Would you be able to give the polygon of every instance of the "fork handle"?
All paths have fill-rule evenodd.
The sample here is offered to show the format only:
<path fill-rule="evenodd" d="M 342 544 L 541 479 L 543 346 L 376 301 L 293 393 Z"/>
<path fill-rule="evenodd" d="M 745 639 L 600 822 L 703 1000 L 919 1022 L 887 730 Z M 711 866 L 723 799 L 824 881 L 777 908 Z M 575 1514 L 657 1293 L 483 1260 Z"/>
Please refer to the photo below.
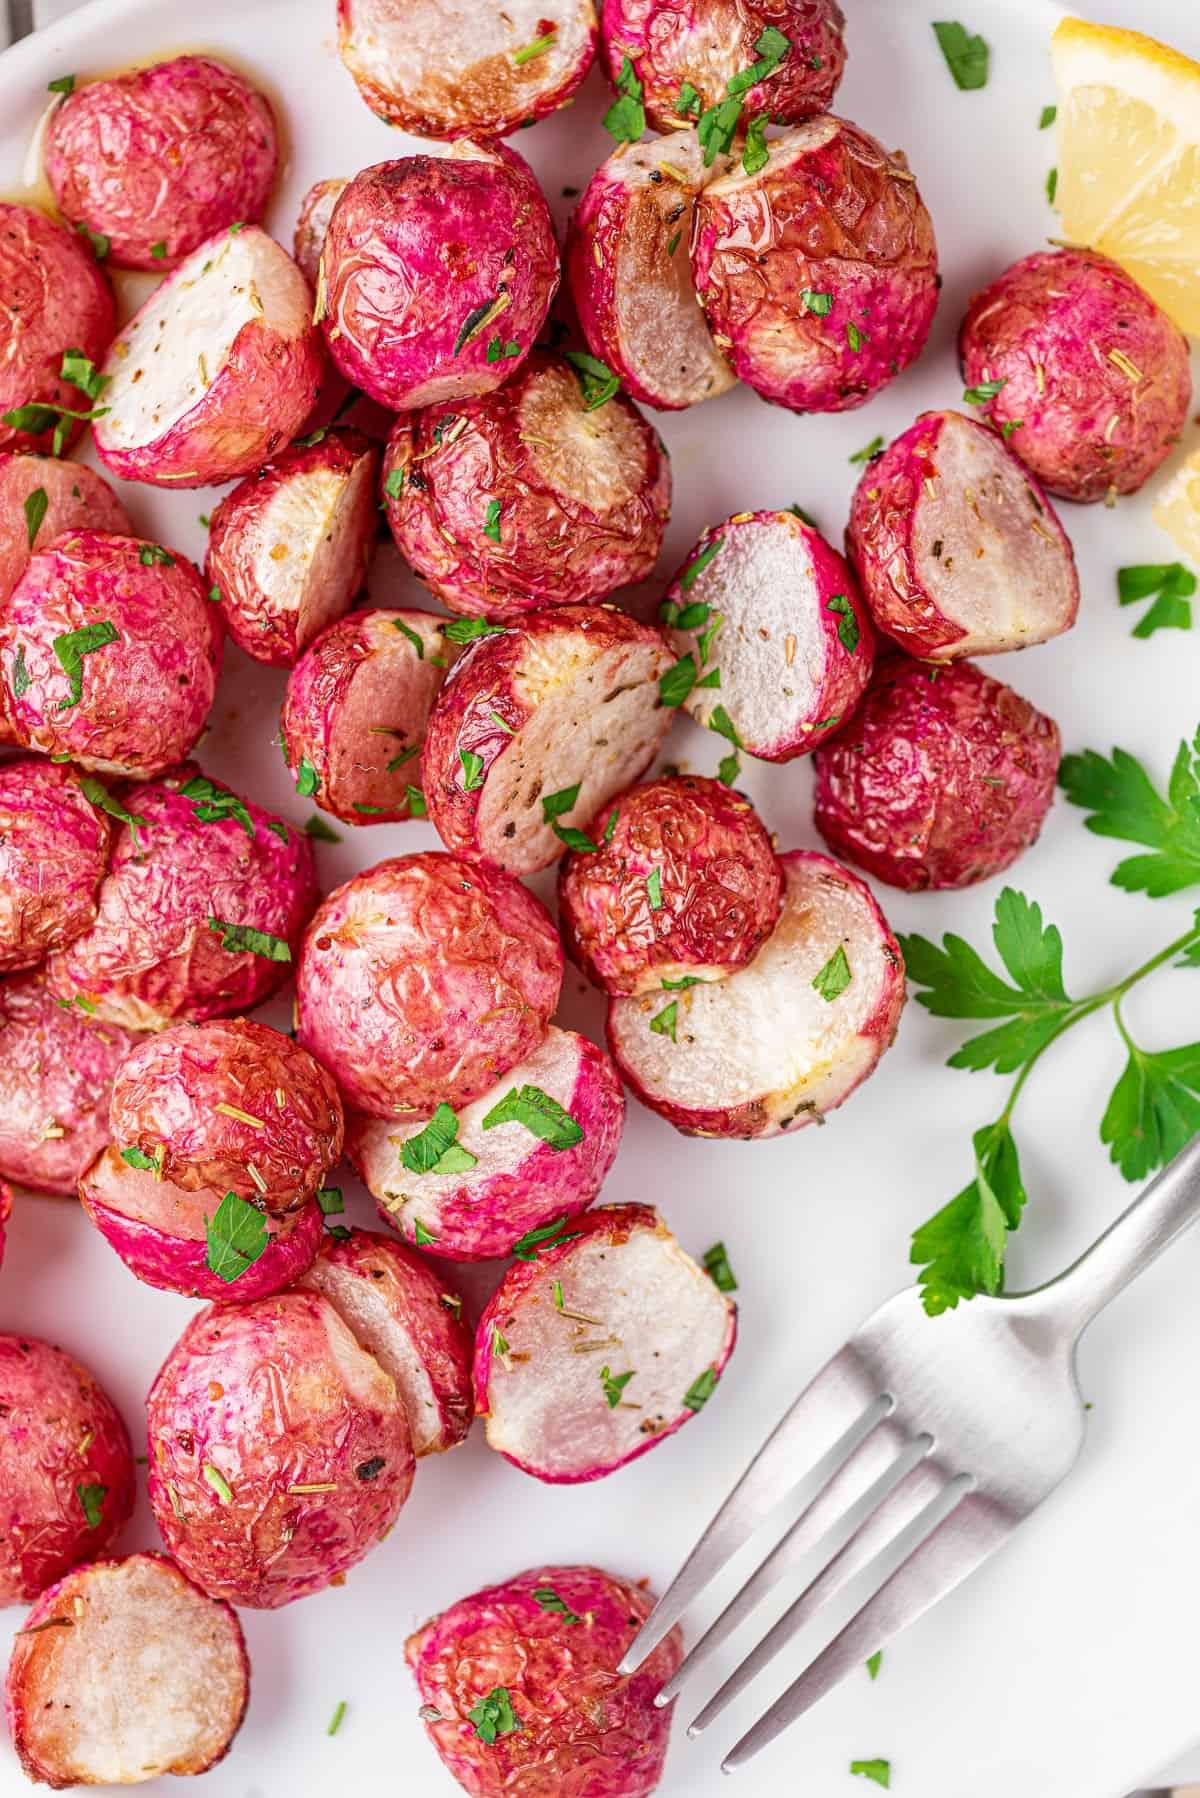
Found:
<path fill-rule="evenodd" d="M 1098 1314 L 1200 1216 L 1200 1136 L 1195 1137 L 1145 1189 L 1099 1239 L 1057 1279 L 1023 1297 L 1073 1340 L 1077 1339 Z"/>

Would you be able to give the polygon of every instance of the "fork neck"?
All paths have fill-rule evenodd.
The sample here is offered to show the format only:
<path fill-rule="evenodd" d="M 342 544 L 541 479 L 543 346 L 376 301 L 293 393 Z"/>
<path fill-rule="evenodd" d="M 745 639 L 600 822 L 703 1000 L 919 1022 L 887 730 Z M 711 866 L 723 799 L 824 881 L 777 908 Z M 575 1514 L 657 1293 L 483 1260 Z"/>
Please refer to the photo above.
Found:
<path fill-rule="evenodd" d="M 1199 1135 L 1153 1180 L 1089 1250 L 1055 1280 L 1018 1298 L 1033 1313 L 1046 1319 L 1069 1340 L 1077 1340 L 1094 1318 L 1200 1216 L 1200 1139 Z"/>

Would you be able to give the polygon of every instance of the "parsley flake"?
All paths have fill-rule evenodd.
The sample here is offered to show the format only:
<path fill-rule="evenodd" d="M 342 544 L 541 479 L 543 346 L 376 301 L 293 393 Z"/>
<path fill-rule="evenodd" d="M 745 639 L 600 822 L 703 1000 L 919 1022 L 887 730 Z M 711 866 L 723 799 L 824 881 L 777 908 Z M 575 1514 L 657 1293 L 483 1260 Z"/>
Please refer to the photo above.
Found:
<path fill-rule="evenodd" d="M 478 790 L 484 784 L 484 763 L 482 757 L 472 750 L 459 749 L 459 758 L 463 773 L 463 790 L 467 792 Z"/>
<path fill-rule="evenodd" d="M 180 796 L 191 801 L 193 817 L 199 822 L 206 823 L 230 820 L 239 825 L 253 841 L 256 831 L 252 817 L 244 801 L 234 793 L 218 785 L 207 777 L 197 775 L 191 778 L 179 790 Z"/>
<path fill-rule="evenodd" d="M 319 777 L 316 769 L 307 757 L 302 757 L 299 764 L 295 784 L 295 790 L 300 797 L 311 797 L 317 792 L 319 784 Z"/>
<path fill-rule="evenodd" d="M 30 492 L 25 499 L 23 507 L 26 524 L 28 548 L 32 551 L 38 532 L 47 512 L 49 501 L 45 488 L 39 487 Z"/>
<path fill-rule="evenodd" d="M 71 710 L 82 700 L 83 658 L 121 639 L 112 621 L 102 620 L 57 637 L 52 641 L 52 648 L 69 681 L 70 697 L 59 704 L 59 711 Z"/>
<path fill-rule="evenodd" d="M 394 628 L 410 642 L 419 660 L 424 660 L 425 652 L 424 642 L 418 632 L 398 618 L 393 618 Z"/>
<path fill-rule="evenodd" d="M 545 1225 L 526 1233 L 512 1246 L 511 1253 L 517 1260 L 536 1261 L 543 1249 L 555 1248 L 579 1237 L 580 1231 L 566 1231 L 568 1218 L 564 1215 Z"/>
<path fill-rule="evenodd" d="M 812 988 L 828 1003 L 832 1003 L 850 986 L 853 976 L 844 946 L 840 944 L 812 981 Z"/>
<path fill-rule="evenodd" d="M 646 126 L 642 84 L 637 75 L 630 57 L 626 54 L 615 79 L 618 97 L 605 114 L 602 122 L 605 130 L 619 142 L 636 142 L 643 136 Z"/>
<path fill-rule="evenodd" d="M 719 553 L 725 540 L 723 535 L 716 538 L 691 559 L 679 576 L 677 583 L 681 590 L 689 591 L 698 577 L 712 562 Z"/>
<path fill-rule="evenodd" d="M 645 883 L 649 904 L 652 911 L 661 910 L 663 905 L 662 890 L 662 872 L 660 868 L 654 867 L 647 876 Z"/>
<path fill-rule="evenodd" d="M 467 1713 L 478 1739 L 489 1746 L 499 1738 L 520 1731 L 523 1727 L 513 1708 L 510 1693 L 506 1687 L 500 1686 L 494 1688 Z"/>
<path fill-rule="evenodd" d="M 134 846 L 140 848 L 139 827 L 146 827 L 147 821 L 144 816 L 132 813 L 116 799 L 100 780 L 90 775 L 81 775 L 79 783 L 81 791 L 86 800 L 96 808 L 129 827 Z"/>
<path fill-rule="evenodd" d="M 932 27 L 947 65 L 957 87 L 962 91 L 980 90 L 986 86 L 989 72 L 989 47 L 981 36 L 972 34 L 960 22 L 934 22 Z"/>
<path fill-rule="evenodd" d="M 506 627 L 492 623 L 480 617 L 463 617 L 441 626 L 442 635 L 457 644 L 464 644 L 488 635 L 502 633 Z"/>
<path fill-rule="evenodd" d="M 738 1283 L 733 1273 L 724 1242 L 717 1242 L 704 1252 L 702 1264 L 720 1292 L 731 1293 L 738 1289 Z"/>
<path fill-rule="evenodd" d="M 1134 628 L 1132 634 L 1135 638 L 1146 639 L 1162 628 L 1190 629 L 1192 624 L 1191 600 L 1197 589 L 1197 577 L 1180 562 L 1165 565 L 1138 565 L 1121 568 L 1117 575 L 1119 604 L 1123 607 L 1157 596 Z"/>
<path fill-rule="evenodd" d="M 876 436 L 867 446 L 851 455 L 848 459 L 851 465 L 866 465 L 882 453 L 884 446 L 884 437 Z"/>
<path fill-rule="evenodd" d="M 482 533 L 498 545 L 501 543 L 501 533 L 502 503 L 497 499 L 493 499 L 488 502 L 485 520 Z"/>
<path fill-rule="evenodd" d="M 98 1529 L 102 1523 L 104 1502 L 108 1494 L 108 1488 L 101 1483 L 76 1484 L 75 1491 L 89 1529 Z"/>
<path fill-rule="evenodd" d="M 616 1408 L 621 1403 L 624 1390 L 636 1375 L 634 1370 L 614 1376 L 606 1364 L 601 1368 L 599 1376 L 607 1403 L 610 1409 Z"/>
<path fill-rule="evenodd" d="M 286 940 L 248 925 L 232 923 L 209 916 L 207 920 L 208 928 L 221 936 L 221 948 L 234 953 L 252 953 L 268 960 L 281 963 L 290 963 L 292 959 L 291 948 Z"/>
<path fill-rule="evenodd" d="M 513 1122 L 521 1124 L 555 1151 L 561 1152 L 574 1147 L 583 1140 L 584 1132 L 571 1114 L 547 1093 L 532 1084 L 509 1090 L 482 1120 L 482 1128 L 486 1131 L 502 1124 Z"/>
<path fill-rule="evenodd" d="M 652 1033 L 668 1036 L 673 1043 L 677 1042 L 678 1001 L 672 1001 L 651 1019 L 649 1026 Z"/>
<path fill-rule="evenodd" d="M 206 1220 L 206 1266 L 215 1276 L 229 1284 L 234 1283 L 266 1250 L 269 1239 L 262 1214 L 234 1191 L 225 1194 L 212 1218 Z"/>
<path fill-rule="evenodd" d="M 853 607 L 848 597 L 842 594 L 835 594 L 826 601 L 826 610 L 838 616 L 837 632 L 840 642 L 849 654 L 854 654 L 859 646 L 861 634 L 858 620 Z"/>
<path fill-rule="evenodd" d="M 612 399 L 620 390 L 620 380 L 606 364 L 586 351 L 567 350 L 564 357 L 575 371 L 579 384 L 585 412 L 592 412 Z"/>
<path fill-rule="evenodd" d="M 684 1407 L 693 1412 L 699 1412 L 712 1396 L 718 1382 L 719 1376 L 715 1368 L 710 1366 L 699 1375 L 689 1388 L 683 1399 Z"/>
<path fill-rule="evenodd" d="M 561 1615 L 567 1624 L 579 1624 L 582 1620 L 552 1587 L 540 1587 L 533 1590 L 531 1596 L 543 1611 Z"/>
<path fill-rule="evenodd" d="M 421 1130 L 404 1141 L 401 1148 L 401 1162 L 411 1173 L 420 1174 L 452 1175 L 469 1171 L 477 1165 L 477 1158 L 457 1142 L 461 1122 L 451 1106 L 443 1100 L 436 1108 L 432 1116 Z"/>

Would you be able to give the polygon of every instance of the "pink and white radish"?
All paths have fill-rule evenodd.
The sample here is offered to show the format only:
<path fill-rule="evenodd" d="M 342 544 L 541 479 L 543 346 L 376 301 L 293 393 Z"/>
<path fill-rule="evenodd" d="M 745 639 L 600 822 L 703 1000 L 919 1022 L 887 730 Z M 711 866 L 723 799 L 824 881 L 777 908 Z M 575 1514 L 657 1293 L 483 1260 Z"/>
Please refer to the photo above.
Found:
<path fill-rule="evenodd" d="M 289 667 L 323 629 L 347 612 L 363 586 L 378 527 L 375 496 L 380 453 L 366 438 L 353 431 L 316 432 L 313 440 L 292 445 L 223 499 L 212 516 L 205 576 L 215 589 L 231 636 L 246 653 L 261 661 Z"/>
<path fill-rule="evenodd" d="M 624 790 L 595 817 L 592 827 L 600 851 L 570 854 L 561 866 L 558 891 L 560 923 L 567 952 L 595 984 L 611 994 L 636 994 L 686 988 L 700 981 L 721 979 L 750 962 L 779 919 L 783 882 L 771 840 L 748 800 L 715 781 L 676 774 Z"/>
<path fill-rule="evenodd" d="M 303 275 L 281 247 L 259 227 L 252 225 L 213 237 L 181 262 L 115 338 L 105 362 L 104 416 L 97 419 L 94 433 L 97 451 L 106 468 L 122 478 L 167 487 L 198 487 L 251 474 L 301 432 L 316 400 L 325 362 L 312 320 L 312 297 Z"/>
<path fill-rule="evenodd" d="M 358 610 L 328 627 L 307 649 L 289 676 L 282 716 L 282 740 L 286 762 L 299 793 L 348 824 L 367 825 L 425 816 L 422 753 L 430 712 L 458 648 L 444 636 L 445 622 L 424 610 Z"/>
<path fill-rule="evenodd" d="M 507 630 L 483 634 L 455 666 L 431 714 L 422 764 L 430 816 L 447 847 L 520 875 L 549 866 L 577 839 L 606 799 L 645 772 L 670 727 L 673 713 L 661 703 L 660 684 L 672 662 L 664 634 L 610 607 L 566 606 L 529 614 Z"/>
<path fill-rule="evenodd" d="M 0 450 L 41 451 L 68 449 L 78 438 L 94 400 L 71 377 L 88 381 L 107 353 L 115 328 L 115 307 L 111 287 L 86 239 L 30 206 L 0 201 L 0 289 L 5 302 L 0 321 Z"/>
<path fill-rule="evenodd" d="M 40 759 L 25 758 L 0 765 L 0 974 L 35 967 L 48 954 L 73 940 L 94 922 L 98 889 L 107 869 L 110 835 L 107 816 L 91 796 L 97 785 L 70 768 Z"/>
<path fill-rule="evenodd" d="M 698 985 L 681 992 L 613 999 L 608 1014 L 608 1043 L 625 1080 L 637 1098 L 686 1134 L 736 1138 L 770 1137 L 818 1121 L 843 1102 L 872 1071 L 893 1040 L 905 998 L 904 968 L 899 946 L 865 883 L 825 855 L 795 850 L 780 857 L 785 886 L 780 922 L 751 964 L 722 981 Z"/>
<path fill-rule="evenodd" d="M 397 421 L 387 448 L 384 489 L 388 520 L 400 551 L 450 609 L 502 622 L 543 606 L 597 600 L 652 573 L 670 511 L 671 477 L 658 436 L 623 395 L 609 394 L 555 353 L 535 351 L 503 387 L 478 399 L 435 405 Z"/>
<path fill-rule="evenodd" d="M 1044 492 L 999 437 L 978 422 L 953 412 L 928 412 L 867 465 L 854 496 L 846 544 L 876 625 L 913 656 L 941 660 L 1024 648 L 1057 636 L 1074 625 L 1079 605 L 1079 584 L 1071 544 Z"/>
<path fill-rule="evenodd" d="M 455 1111 L 448 1106 L 432 1118 L 414 1122 L 362 1117 L 350 1121 L 347 1152 L 385 1219 L 410 1242 L 457 1262 L 506 1256 L 528 1236 L 554 1237 L 555 1226 L 585 1210 L 599 1192 L 616 1155 L 624 1122 L 625 1103 L 620 1081 L 609 1057 L 584 1037 L 551 1025 L 542 1043 L 485 1094 Z"/>
<path fill-rule="evenodd" d="M 334 178 L 315 182 L 303 197 L 293 236 L 293 258 L 315 292 L 319 276 L 320 259 L 333 209 L 348 182 L 346 178 Z"/>
<path fill-rule="evenodd" d="M 575 1483 L 601 1478 L 654 1447 L 698 1413 L 716 1388 L 736 1338 L 736 1309 L 648 1206 L 606 1206 L 584 1215 L 529 1260 L 512 1264 L 482 1315 L 476 1332 L 475 1387 L 489 1445 L 532 1476 L 551 1483 Z"/>
<path fill-rule="evenodd" d="M 339 1239 L 327 1237 L 316 1260 L 301 1284 L 321 1292 L 394 1382 L 407 1410 L 415 1456 L 448 1451 L 465 1439 L 473 1419 L 472 1336 L 462 1316 L 462 1298 L 425 1259 L 389 1236 L 353 1229 Z"/>
<path fill-rule="evenodd" d="M 0 452 L 0 607 L 4 606 L 35 551 L 44 549 L 64 534 L 94 531 L 127 537 L 135 535 L 126 510 L 108 483 L 86 465 L 49 456 Z"/>
<path fill-rule="evenodd" d="M 684 707 L 696 721 L 757 758 L 780 763 L 813 750 L 853 710 L 870 677 L 875 644 L 869 614 L 848 564 L 813 528 L 792 512 L 742 513 L 705 533 L 673 581 L 659 615 L 670 629 L 678 659 L 659 684 L 665 704 Z"/>
<path fill-rule="evenodd" d="M 201 1775 L 225 1757 L 242 1723 L 249 1694 L 250 1669 L 241 1627 L 232 1609 L 201 1592 L 166 1556 L 143 1551 L 120 1561 L 93 1562 L 70 1573 L 42 1596 L 19 1631 L 8 1668 L 6 1695 L 9 1728 L 22 1767 L 31 1780 L 55 1787 L 132 1785 L 167 1775 Z"/>

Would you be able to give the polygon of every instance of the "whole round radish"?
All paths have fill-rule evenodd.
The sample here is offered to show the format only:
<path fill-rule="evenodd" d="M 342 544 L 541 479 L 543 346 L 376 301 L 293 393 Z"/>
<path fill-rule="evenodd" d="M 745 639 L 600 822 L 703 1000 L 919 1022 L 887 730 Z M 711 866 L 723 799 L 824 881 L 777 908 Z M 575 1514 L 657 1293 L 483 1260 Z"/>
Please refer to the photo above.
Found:
<path fill-rule="evenodd" d="M 57 1195 L 74 1195 L 79 1175 L 108 1140 L 108 1107 L 113 1077 L 134 1039 L 120 1026 L 93 1017 L 93 1002 L 72 990 L 56 992 L 40 972 L 0 981 L 0 1177 L 32 1190 Z"/>
<path fill-rule="evenodd" d="M 562 864 L 558 888 L 560 922 L 567 952 L 595 984 L 613 995 L 685 990 L 701 981 L 720 980 L 751 961 L 778 921 L 784 884 L 770 838 L 748 800 L 713 780 L 677 775 L 662 777 L 619 793 L 592 821 L 600 852 L 572 853 Z"/>
<path fill-rule="evenodd" d="M 700 192 L 691 249 L 694 279 L 716 343 L 739 375 L 765 398 L 799 412 L 836 412 L 859 406 L 917 359 L 926 342 L 938 300 L 938 263 L 932 222 L 902 155 L 889 153 L 869 134 L 847 121 L 828 116 L 811 120 L 767 144 L 767 160 L 751 174 L 739 165 Z"/>
<path fill-rule="evenodd" d="M 316 1291 L 296 1289 L 246 1305 L 208 1307 L 192 1320 L 159 1372 L 149 1395 L 149 1493 L 159 1531 L 183 1571 L 209 1594 L 239 1605 L 270 1610 L 323 1589 L 358 1563 L 394 1524 L 411 1488 L 414 1460 L 407 1410 L 392 1378 L 354 1335 L 333 1305 Z"/>
<path fill-rule="evenodd" d="M 80 1174 L 79 1200 L 88 1218 L 137 1279 L 146 1285 L 194 1298 L 245 1304 L 290 1287 L 312 1264 L 323 1238 L 321 1205 L 313 1198 L 290 1210 L 259 1200 L 252 1204 L 220 1186 L 186 1188 L 160 1175 L 158 1159 L 129 1144 L 121 1148 L 119 1137 Z"/>
<path fill-rule="evenodd" d="M 483 634 L 456 664 L 431 714 L 422 761 L 429 814 L 446 846 L 520 875 L 547 867 L 587 833 L 581 831 L 607 799 L 645 771 L 670 727 L 673 713 L 661 704 L 660 685 L 670 666 L 670 652 L 662 633 L 610 607 L 566 606 L 529 614 L 507 630 Z"/>
<path fill-rule="evenodd" d="M 456 1110 L 448 1105 L 418 1122 L 356 1117 L 349 1122 L 347 1152 L 386 1220 L 411 1243 L 456 1262 L 506 1256 L 525 1241 L 549 1240 L 596 1197 L 618 1152 L 626 1101 L 611 1058 L 584 1037 L 551 1025 L 539 1046 L 480 1097 Z"/>
<path fill-rule="evenodd" d="M 368 167 L 350 181 L 334 207 L 322 253 L 316 311 L 334 360 L 346 379 L 393 412 L 489 393 L 511 375 L 540 332 L 560 279 L 558 251 L 548 206 L 526 161 L 504 145 L 459 141 L 444 158 L 417 155 Z"/>
<path fill-rule="evenodd" d="M 132 1514 L 135 1481 L 130 1436 L 117 1410 L 89 1371 L 61 1349 L 31 1337 L 0 1334 L 0 1412 L 5 1424 L 0 1436 L 0 1605 L 32 1600 L 79 1562 L 106 1550 Z"/>
<path fill-rule="evenodd" d="M 94 1562 L 73 1571 L 41 1596 L 18 1635 L 8 1669 L 6 1695 L 9 1728 L 21 1766 L 31 1780 L 58 1788 L 80 1785 L 131 1785 L 169 1774 L 192 1775 L 209 1771 L 228 1751 L 245 1715 L 251 1673 L 241 1628 L 232 1609 L 202 1593 L 165 1555 L 143 1552 L 119 1561 Z"/>
<path fill-rule="evenodd" d="M 811 752 L 854 709 L 869 679 L 874 655 L 874 631 L 856 580 L 847 563 L 816 530 L 793 512 L 742 513 L 704 533 L 673 581 L 659 614 L 671 633 L 678 659 L 659 683 L 665 705 L 679 706 L 738 750 L 776 763 Z"/>
<path fill-rule="evenodd" d="M 293 445 L 226 496 L 212 515 L 205 579 L 219 592 L 221 609 L 232 637 L 246 653 L 261 661 L 290 667 L 319 632 L 347 612 L 363 586 L 378 527 L 375 495 L 380 453 L 365 437 L 355 431 L 316 432 L 315 439 Z"/>
<path fill-rule="evenodd" d="M 97 419 L 93 437 L 101 461 L 114 475 L 159 486 L 191 488 L 232 480 L 254 472 L 301 432 L 318 396 L 325 364 L 319 335 L 312 322 L 312 295 L 302 274 L 283 249 L 257 225 L 222 232 L 189 254 L 150 296 L 116 338 L 105 361 L 104 416 Z"/>
<path fill-rule="evenodd" d="M 640 1100 L 686 1134 L 736 1138 L 769 1137 L 813 1123 L 844 1102 L 873 1069 L 894 1038 L 905 997 L 904 967 L 898 944 L 865 883 L 837 863 L 815 852 L 791 851 L 780 858 L 785 890 L 779 924 L 750 964 L 722 981 L 702 984 L 681 991 L 612 999 L 608 1016 L 608 1044 L 628 1086 Z"/>
<path fill-rule="evenodd" d="M 93 531 L 128 537 L 135 533 L 124 507 L 108 483 L 86 465 L 49 456 L 0 452 L 0 607 L 4 606 L 36 550 L 43 550 L 64 534 Z"/>
<path fill-rule="evenodd" d="M 111 1140 L 124 1152 L 135 1151 L 134 1166 L 152 1163 L 158 1176 L 188 1190 L 229 1189 L 269 1211 L 290 1212 L 317 1195 L 330 1168 L 340 1159 L 343 1140 L 343 1108 L 331 1076 L 295 1040 L 255 1020 L 238 1018 L 175 1026 L 140 1043 L 120 1066 L 110 1101 Z"/>
<path fill-rule="evenodd" d="M 59 452 L 75 442 L 83 427 L 70 413 L 88 414 L 94 402 L 71 376 L 88 380 L 107 352 L 116 325 L 113 292 L 87 240 L 32 207 L 0 201 L 0 287 L 5 302 L 0 321 L 0 450 Z"/>
<path fill-rule="evenodd" d="M 649 122 L 656 131 L 680 130 L 733 94 L 741 99 L 741 123 L 765 113 L 777 124 L 791 124 L 829 108 L 845 67 L 844 17 L 838 0 L 601 0 L 602 54 L 611 79 L 616 80 L 627 57 L 637 73 Z"/>
<path fill-rule="evenodd" d="M 1026 647 L 1057 636 L 1075 624 L 1080 595 L 1072 545 L 1045 494 L 1016 457 L 983 425 L 956 412 L 926 412 L 867 465 L 854 496 L 846 544 L 876 625 L 911 655 L 941 661 Z"/>
<path fill-rule="evenodd" d="M 329 626 L 306 650 L 289 677 L 282 715 L 283 752 L 298 792 L 348 824 L 369 825 L 425 816 L 422 753 L 429 714 L 457 649 L 444 635 L 445 623 L 424 610 L 358 610 Z"/>
<path fill-rule="evenodd" d="M 483 1093 L 542 1042 L 559 996 L 563 965 L 558 937 L 542 904 L 517 881 L 498 869 L 437 852 L 399 857 L 365 871 L 330 894 L 317 909 L 307 933 L 297 975 L 298 1038 L 333 1074 L 350 1106 L 389 1119 L 434 1111 L 438 1103 L 466 1104 Z"/>
<path fill-rule="evenodd" d="M 97 892 L 107 868 L 110 832 L 106 815 L 88 792 L 97 785 L 68 767 L 33 758 L 0 764 L 0 974 L 36 966 L 48 954 L 68 943 L 88 928 L 96 916 Z"/>
<path fill-rule="evenodd" d="M 407 1411 L 415 1456 L 448 1451 L 465 1439 L 473 1419 L 472 1336 L 462 1316 L 462 1297 L 427 1260 L 389 1236 L 353 1229 L 338 1239 L 327 1235 L 317 1259 L 301 1284 L 322 1293 L 394 1382 Z"/>
<path fill-rule="evenodd" d="M 465 11 L 452 0 L 338 0 L 339 49 L 367 106 L 387 123 L 426 138 L 502 137 L 568 103 L 590 68 L 596 48 L 596 16 L 592 0 L 510 0 L 502 7 L 486 6 Z"/>
<path fill-rule="evenodd" d="M 267 99 L 231 68 L 210 57 L 185 55 L 75 87 L 52 113 L 45 136 L 45 169 L 59 212 L 68 223 L 106 241 L 113 266 L 159 272 L 172 267 L 222 230 L 262 218 L 275 177 L 279 153 L 274 117 Z"/>
<path fill-rule="evenodd" d="M 652 573 L 670 512 L 671 470 L 657 435 L 624 396 L 593 391 L 594 382 L 556 354 L 536 350 L 503 387 L 478 399 L 436 405 L 398 420 L 387 448 L 384 491 L 389 522 L 400 551 L 446 605 L 457 611 L 505 621 L 542 606 L 597 600 Z"/>
<path fill-rule="evenodd" d="M 895 656 L 881 662 L 864 701 L 846 727 L 817 757 L 815 816 L 817 827 L 831 847 L 881 880 L 909 891 L 965 887 L 1003 871 L 1036 840 L 1054 797 L 1061 747 L 1058 727 L 1012 689 L 963 661 L 940 670 Z"/>
<path fill-rule="evenodd" d="M 254 1008 L 285 983 L 317 895 L 312 844 L 302 833 L 190 766 L 165 779 L 125 792 L 136 820 L 116 829 L 109 872 L 101 886 L 97 919 L 93 927 L 50 958 L 46 968 L 51 991 L 68 1002 L 80 997 L 97 1019 L 135 1029 L 158 1029 L 177 1021 L 198 1021 Z"/>
<path fill-rule="evenodd" d="M 734 385 L 735 376 L 714 341 L 698 302 L 689 253 L 698 193 L 728 166 L 723 155 L 707 169 L 698 139 L 692 132 L 670 139 L 623 145 L 595 172 L 572 216 L 565 255 L 566 281 L 591 353 L 614 372 L 632 398 L 660 409 L 679 409 L 719 395 Z"/>
<path fill-rule="evenodd" d="M 959 349 L 965 382 L 979 392 L 990 422 L 1002 431 L 1011 448 L 1051 492 L 1084 503 L 1138 490 L 1169 454 L 1186 422 L 1192 393 L 1187 341 L 1159 306 L 1121 266 L 1084 248 L 1038 252 L 1017 262 L 973 298 L 960 330 Z"/>
<path fill-rule="evenodd" d="M 545 1790 L 621 1798 L 649 1798 L 661 1779 L 670 1730 L 671 1706 L 658 1707 L 656 1696 L 682 1663 L 683 1649 L 679 1630 L 672 1630 L 634 1675 L 619 1677 L 616 1668 L 656 1602 L 643 1580 L 637 1584 L 589 1565 L 540 1566 L 460 1599 L 409 1637 L 404 1651 L 418 1687 L 427 1734 L 448 1772 L 473 1798 L 504 1798 L 542 1783 Z"/>
<path fill-rule="evenodd" d="M 70 757 L 84 768 L 128 779 L 147 780 L 168 772 L 187 756 L 204 729 L 214 701 L 221 661 L 222 629 L 217 609 L 208 602 L 199 573 L 187 559 L 154 543 L 87 529 L 61 538 L 31 558 L 0 619 L 0 699 L 21 742 L 48 755 Z"/>
<path fill-rule="evenodd" d="M 712 1395 L 735 1344 L 737 1311 L 648 1206 L 602 1206 L 571 1221 L 569 1228 L 509 1268 L 481 1317 L 476 1333 L 475 1382 L 477 1410 L 485 1417 L 488 1443 L 523 1471 L 552 1484 L 578 1483 L 603 1477 L 656 1446 L 698 1413 Z"/>
<path fill-rule="evenodd" d="M 318 282 L 320 259 L 333 209 L 348 183 L 347 178 L 334 178 L 315 182 L 303 197 L 294 232 L 293 245 L 293 258 L 314 290 Z"/>

